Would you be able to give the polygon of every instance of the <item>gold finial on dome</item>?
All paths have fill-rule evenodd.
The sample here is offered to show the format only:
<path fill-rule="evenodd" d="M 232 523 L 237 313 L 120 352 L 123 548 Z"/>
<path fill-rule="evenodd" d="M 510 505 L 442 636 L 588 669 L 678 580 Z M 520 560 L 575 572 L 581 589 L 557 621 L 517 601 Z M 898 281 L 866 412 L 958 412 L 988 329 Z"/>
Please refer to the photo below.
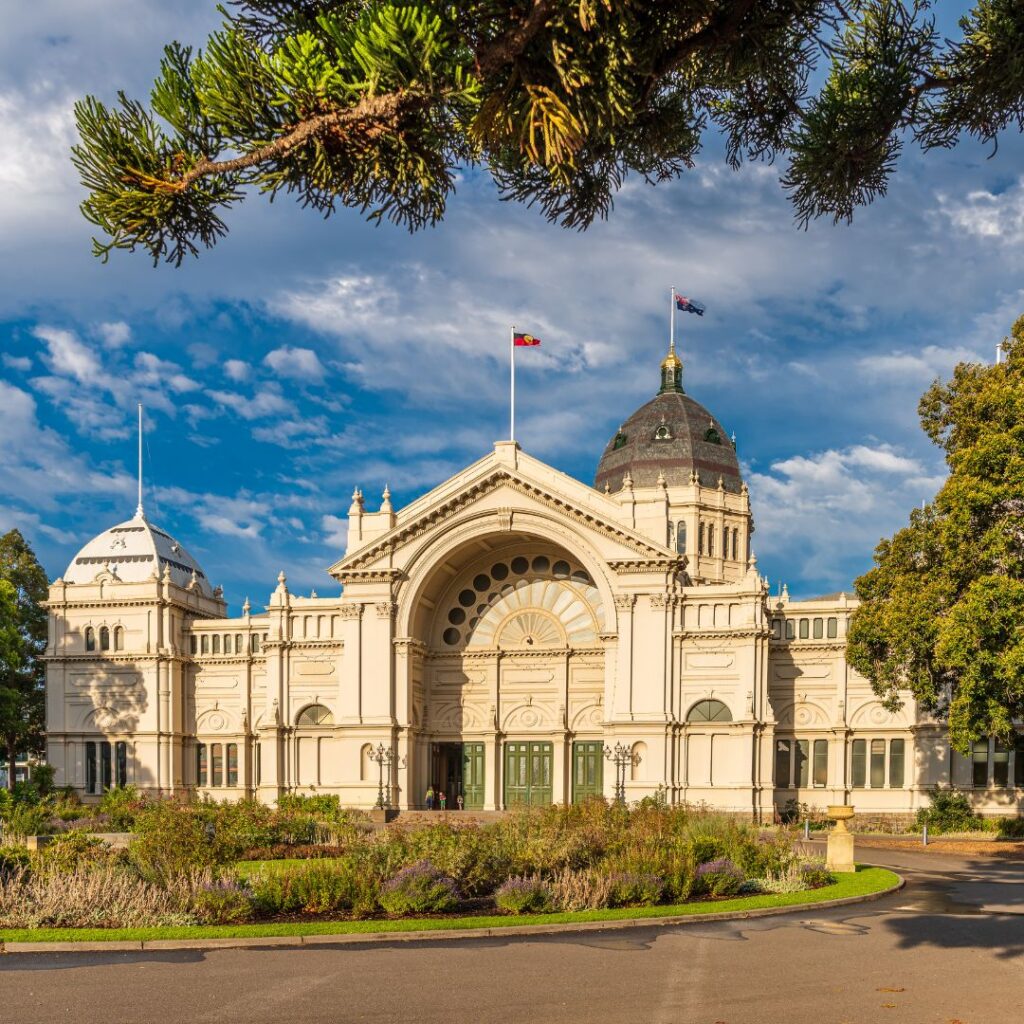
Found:
<path fill-rule="evenodd" d="M 661 384 L 658 394 L 671 393 L 683 393 L 682 380 L 683 364 L 676 353 L 674 343 L 672 342 L 668 353 L 661 363 Z"/>

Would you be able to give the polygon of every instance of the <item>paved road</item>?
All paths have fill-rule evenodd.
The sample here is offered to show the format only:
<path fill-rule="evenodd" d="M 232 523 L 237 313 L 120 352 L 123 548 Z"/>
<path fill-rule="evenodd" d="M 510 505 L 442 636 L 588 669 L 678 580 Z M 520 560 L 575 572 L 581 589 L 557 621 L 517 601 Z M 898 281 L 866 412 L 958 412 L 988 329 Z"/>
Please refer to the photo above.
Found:
<path fill-rule="evenodd" d="M 900 1024 L 972 1024 L 1024 1020 L 1024 866 L 909 853 L 872 852 L 907 875 L 909 886 L 897 895 L 872 904 L 756 921 L 488 941 L 399 944 L 358 948 L 314 948 L 122 954 L 25 954 L 0 957 L 0 1022 L 14 1024 L 58 1021 L 157 1024 L 224 1022 L 482 1022 L 652 1024 L 810 1024 L 896 1022 Z"/>

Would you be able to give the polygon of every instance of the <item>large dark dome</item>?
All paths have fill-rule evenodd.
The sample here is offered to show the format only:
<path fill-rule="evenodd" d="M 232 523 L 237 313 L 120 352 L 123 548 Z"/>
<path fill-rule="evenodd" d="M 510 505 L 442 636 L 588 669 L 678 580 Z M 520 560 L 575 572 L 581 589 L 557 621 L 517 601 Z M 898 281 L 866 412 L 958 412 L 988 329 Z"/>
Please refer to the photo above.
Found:
<path fill-rule="evenodd" d="M 615 492 L 621 489 L 626 471 L 630 473 L 634 487 L 651 487 L 657 485 L 659 474 L 663 474 L 668 486 L 689 484 L 692 472 L 696 471 L 702 486 L 717 487 L 720 477 L 726 490 L 738 493 L 743 485 L 734 446 L 721 424 L 699 403 L 681 390 L 681 371 L 675 375 L 675 382 L 665 375 L 663 363 L 663 390 L 629 417 L 609 442 L 598 465 L 595 483 L 596 489 Z"/>

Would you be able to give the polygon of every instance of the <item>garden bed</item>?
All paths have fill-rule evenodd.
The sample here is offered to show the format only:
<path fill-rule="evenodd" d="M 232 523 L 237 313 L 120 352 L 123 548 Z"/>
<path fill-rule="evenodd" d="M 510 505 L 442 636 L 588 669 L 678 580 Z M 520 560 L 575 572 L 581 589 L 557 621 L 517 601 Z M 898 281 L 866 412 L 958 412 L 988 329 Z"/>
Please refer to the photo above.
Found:
<path fill-rule="evenodd" d="M 693 901 L 680 904 L 570 912 L 515 915 L 434 916 L 387 919 L 276 922 L 230 925 L 207 925 L 176 927 L 0 929 L 0 943 L 104 942 L 225 939 L 245 939 L 358 935 L 399 935 L 416 932 L 454 932 L 484 929 L 514 929 L 532 926 L 567 926 L 601 923 L 672 923 L 672 919 L 713 919 L 734 915 L 739 917 L 777 910 L 796 910 L 839 901 L 856 901 L 891 891 L 900 885 L 900 877 L 888 869 L 860 866 L 855 874 L 838 875 L 835 883 L 805 892 L 754 895 L 722 899 Z"/>

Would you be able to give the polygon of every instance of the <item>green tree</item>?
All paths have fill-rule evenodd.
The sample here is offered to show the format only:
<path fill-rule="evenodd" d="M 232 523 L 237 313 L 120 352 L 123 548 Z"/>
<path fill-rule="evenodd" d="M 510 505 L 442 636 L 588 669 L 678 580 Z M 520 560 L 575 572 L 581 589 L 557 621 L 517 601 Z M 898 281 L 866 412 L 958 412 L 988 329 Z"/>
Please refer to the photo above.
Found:
<path fill-rule="evenodd" d="M 47 637 L 47 612 L 40 604 L 48 597 L 48 582 L 45 572 L 20 531 L 13 529 L 0 537 L 0 741 L 3 745 L 8 765 L 8 787 L 13 789 L 16 757 L 20 752 L 41 753 L 44 743 L 45 713 L 44 664 L 40 657 L 45 649 Z"/>
<path fill-rule="evenodd" d="M 630 172 L 652 183 L 674 177 L 692 165 L 708 129 L 723 133 L 729 164 L 786 157 L 782 180 L 801 223 L 820 216 L 850 220 L 855 208 L 883 194 L 907 139 L 926 149 L 953 146 L 964 136 L 991 143 L 1008 127 L 1024 128 L 1024 6 L 1017 0 L 979 0 L 961 20 L 959 39 L 940 38 L 927 0 L 520 0 L 371 2 L 364 0 L 236 0 L 199 53 L 176 42 L 168 46 L 147 105 L 122 94 L 113 108 L 90 96 L 75 105 L 80 140 L 72 155 L 88 195 L 81 209 L 106 237 L 93 245 L 104 259 L 113 249 L 142 250 L 176 264 L 227 232 L 222 215 L 252 188 L 272 198 L 285 191 L 327 216 L 340 204 L 414 229 L 441 219 L 461 167 L 484 166 L 505 198 L 535 205 L 551 220 L 582 228 L 609 211 L 615 193 Z"/>
<path fill-rule="evenodd" d="M 950 475 L 930 506 L 912 512 L 909 524 L 876 548 L 874 567 L 855 582 L 861 604 L 853 615 L 847 656 L 891 709 L 900 706 L 900 689 L 907 689 L 927 708 L 948 716 L 953 747 L 966 754 L 972 740 L 993 734 L 1008 740 L 1014 733 L 1014 720 L 1024 719 L 1024 315 L 1001 346 L 1006 358 L 998 365 L 959 364 L 948 384 L 936 381 L 921 399 L 919 411 L 924 430 L 944 451 Z"/>

